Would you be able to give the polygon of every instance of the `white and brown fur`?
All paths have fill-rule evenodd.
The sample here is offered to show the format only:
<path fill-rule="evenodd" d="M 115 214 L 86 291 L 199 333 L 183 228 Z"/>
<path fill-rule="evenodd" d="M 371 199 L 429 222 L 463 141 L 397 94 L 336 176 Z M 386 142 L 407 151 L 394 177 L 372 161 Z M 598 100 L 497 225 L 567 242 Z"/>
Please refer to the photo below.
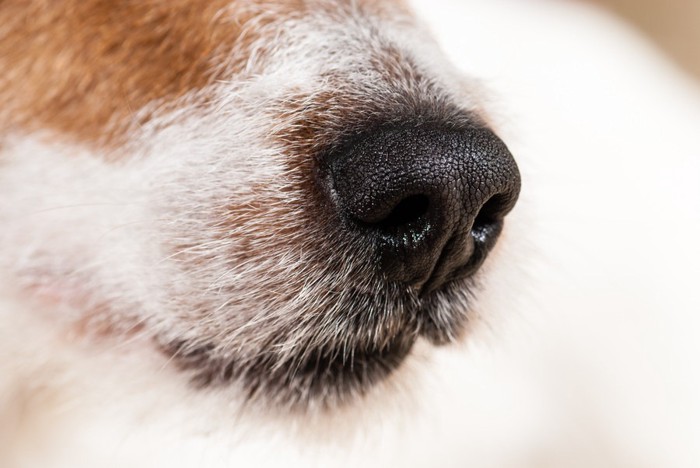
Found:
<path fill-rule="evenodd" d="M 434 297 L 433 315 L 420 324 L 418 295 L 383 283 L 363 245 L 340 229 L 340 224 L 315 184 L 322 158 L 350 137 L 392 123 L 438 124 L 477 120 L 467 88 L 432 51 L 437 48 L 401 5 L 374 2 L 226 3 L 201 11 L 193 2 L 164 2 L 128 7 L 81 1 L 5 7 L 9 20 L 5 69 L 12 69 L 7 95 L 8 153 L 21 153 L 23 162 L 49 175 L 51 191 L 42 193 L 33 210 L 46 210 L 70 189 L 79 198 L 57 202 L 59 206 L 84 205 L 58 220 L 41 219 L 62 232 L 49 233 L 13 220 L 15 236 L 35 232 L 39 238 L 10 238 L 6 243 L 17 246 L 21 261 L 7 259 L 27 288 L 60 291 L 62 302 L 72 301 L 82 329 L 137 331 L 151 337 L 176 364 L 192 369 L 201 385 L 241 383 L 249 396 L 289 402 L 343 400 L 347 394 L 361 393 L 399 364 L 422 328 L 432 327 L 436 341 L 448 341 L 460 333 L 467 311 L 467 287 Z M 51 156 L 72 167 L 64 180 L 60 168 L 49 169 Z M 81 229 L 66 232 L 66 223 L 78 225 L 98 236 L 91 241 Z M 23 48 L 31 45 L 47 55 L 36 58 Z M 41 165 L 31 160 L 33 154 L 44 159 Z M 78 30 L 78 37 L 59 39 Z M 104 209 L 111 198 L 115 209 Z"/>
<path fill-rule="evenodd" d="M 462 75 L 449 63 L 409 6 L 397 1 L 214 1 L 203 4 L 188 0 L 116 3 L 94 0 L 4 0 L 0 6 L 0 275 L 4 278 L 0 306 L 0 416 L 6 423 L 0 433 L 3 466 L 226 466 L 232 464 L 380 466 L 384 463 L 423 466 L 440 461 L 458 466 L 577 466 L 625 465 L 634 450 L 607 433 L 596 409 L 583 416 L 549 400 L 565 384 L 543 385 L 528 373 L 542 371 L 535 362 L 554 340 L 514 338 L 506 318 L 532 314 L 535 325 L 543 317 L 533 297 L 552 296 L 550 313 L 566 302 L 568 289 L 548 290 L 552 282 L 535 279 L 552 265 L 531 260 L 542 252 L 541 226 L 515 211 L 498 246 L 477 276 L 434 297 L 429 318 L 412 313 L 423 305 L 419 297 L 383 283 L 353 239 L 338 232 L 337 223 L 314 182 L 324 155 L 359 133 L 394 122 L 495 125 L 481 81 L 489 76 Z M 434 361 L 435 343 L 459 342 L 443 361 Z M 515 130 L 513 144 L 533 156 Z M 512 353 L 535 346 L 532 360 Z M 450 421 L 444 424 L 427 416 L 436 411 Z M 510 397 L 498 398 L 501 392 L 524 397 L 522 405 Z M 465 451 L 463 440 L 484 440 Z"/>

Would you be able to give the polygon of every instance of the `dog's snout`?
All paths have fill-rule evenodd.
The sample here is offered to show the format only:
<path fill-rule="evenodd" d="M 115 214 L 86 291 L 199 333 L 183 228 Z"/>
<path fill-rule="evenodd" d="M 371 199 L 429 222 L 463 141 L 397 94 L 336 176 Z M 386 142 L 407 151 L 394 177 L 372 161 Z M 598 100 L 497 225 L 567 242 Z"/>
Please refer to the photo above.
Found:
<path fill-rule="evenodd" d="M 419 287 L 423 293 L 433 290 L 454 279 L 471 274 L 480 266 L 500 233 L 504 217 L 515 204 L 520 188 L 520 176 L 515 161 L 503 142 L 490 130 L 480 127 L 455 130 L 436 126 L 386 127 L 358 138 L 329 160 L 330 176 L 337 207 L 347 227 L 375 246 L 381 269 L 388 280 Z"/>

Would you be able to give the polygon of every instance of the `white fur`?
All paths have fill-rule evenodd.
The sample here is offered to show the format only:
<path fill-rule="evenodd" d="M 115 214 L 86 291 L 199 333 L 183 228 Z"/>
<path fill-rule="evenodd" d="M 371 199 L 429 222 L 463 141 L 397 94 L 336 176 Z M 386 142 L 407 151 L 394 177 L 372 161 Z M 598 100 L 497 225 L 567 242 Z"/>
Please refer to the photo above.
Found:
<path fill-rule="evenodd" d="M 41 135 L 14 136 L 0 147 L 0 221 L 0 252 L 3 275 L 0 313 L 0 465 L 16 468 L 43 466 L 469 466 L 484 467 L 697 466 L 698 460 L 700 375 L 696 363 L 700 303 L 695 284 L 700 275 L 700 187 L 700 145 L 696 136 L 700 117 L 698 89 L 633 34 L 596 12 L 566 2 L 470 1 L 418 2 L 419 14 L 430 23 L 450 56 L 470 77 L 480 80 L 493 96 L 487 107 L 523 171 L 523 194 L 495 256 L 486 264 L 485 287 L 476 304 L 492 328 L 481 329 L 462 346 L 438 350 L 422 343 L 404 368 L 360 405 L 323 418 L 282 418 L 240 408 L 229 392 L 192 392 L 138 334 L 130 341 L 85 342 L 63 334 L 61 324 L 73 310 L 30 301 L 19 290 L 16 278 L 55 278 L 73 267 L 40 255 L 46 247 L 75 262 L 83 273 L 45 294 L 83 298 L 86 289 L 102 288 L 91 297 L 109 298 L 125 314 L 167 330 L 178 327 L 163 286 L 178 287 L 178 270 L 171 264 L 159 238 L 171 216 L 189 216 L 196 228 L 198 206 L 193 185 L 210 180 L 205 197 L 247 197 L 247 182 L 265 180 L 270 194 L 277 191 L 279 150 L 258 143 L 271 131 L 264 109 L 278 100 L 279 82 L 315 89 L 321 43 L 336 33 L 316 27 L 299 46 L 279 53 L 280 75 L 221 85 L 219 106 L 236 109 L 223 119 L 204 121 L 184 110 L 166 116 L 145 134 L 137 156 L 117 165 L 105 163 L 87 150 L 44 142 Z M 411 50 L 455 91 L 457 81 L 439 59 L 426 56 L 422 44 L 396 27 L 385 35 Z M 226 178 L 242 192 L 232 195 L 219 193 Z M 225 283 L 254 276 L 251 264 Z M 362 60 L 350 52 L 344 60 Z"/>

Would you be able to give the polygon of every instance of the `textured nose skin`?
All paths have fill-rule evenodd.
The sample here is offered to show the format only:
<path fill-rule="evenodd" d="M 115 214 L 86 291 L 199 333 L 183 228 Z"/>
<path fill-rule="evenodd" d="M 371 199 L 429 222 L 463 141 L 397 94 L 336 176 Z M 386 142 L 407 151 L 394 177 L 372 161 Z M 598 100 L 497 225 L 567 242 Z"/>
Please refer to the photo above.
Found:
<path fill-rule="evenodd" d="M 361 234 L 376 250 L 380 266 L 387 280 L 407 284 L 428 292 L 454 279 L 471 274 L 480 266 L 500 233 L 504 217 L 514 206 L 520 190 L 520 176 L 516 163 L 503 142 L 490 130 L 480 127 L 455 130 L 446 128 L 421 126 L 380 129 L 357 139 L 330 160 L 329 165 L 337 207 L 349 228 Z"/>

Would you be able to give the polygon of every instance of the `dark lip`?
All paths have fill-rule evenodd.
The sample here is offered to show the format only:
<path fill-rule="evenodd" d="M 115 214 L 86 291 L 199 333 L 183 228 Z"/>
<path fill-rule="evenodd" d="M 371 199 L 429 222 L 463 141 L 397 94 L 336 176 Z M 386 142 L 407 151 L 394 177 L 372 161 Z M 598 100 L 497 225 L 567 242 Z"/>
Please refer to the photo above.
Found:
<path fill-rule="evenodd" d="M 196 387 L 202 389 L 226 386 L 237 380 L 242 382 L 245 396 L 249 402 L 276 403 L 291 409 L 303 410 L 310 402 L 315 401 L 323 407 L 351 401 L 353 396 L 361 395 L 378 383 L 386 379 L 401 366 L 410 352 L 417 338 L 415 333 L 402 333 L 387 339 L 383 346 L 354 346 L 351 350 L 340 348 L 315 349 L 299 361 L 276 367 L 264 358 L 243 368 L 239 368 L 235 357 L 219 358 L 212 356 L 213 346 L 200 346 L 183 353 L 183 349 L 189 348 L 188 343 L 183 341 L 161 344 L 161 348 L 179 368 L 189 371 L 192 384 Z"/>
<path fill-rule="evenodd" d="M 384 371 L 387 375 L 401 365 L 404 359 L 409 353 L 415 341 L 415 337 L 411 338 L 404 337 L 397 339 L 382 348 L 375 348 L 367 350 L 355 349 L 352 354 L 352 358 L 341 364 L 345 367 L 350 367 L 351 373 L 353 370 L 362 372 L 367 369 L 352 369 L 358 365 L 365 367 L 368 365 L 372 366 L 378 371 Z"/>

